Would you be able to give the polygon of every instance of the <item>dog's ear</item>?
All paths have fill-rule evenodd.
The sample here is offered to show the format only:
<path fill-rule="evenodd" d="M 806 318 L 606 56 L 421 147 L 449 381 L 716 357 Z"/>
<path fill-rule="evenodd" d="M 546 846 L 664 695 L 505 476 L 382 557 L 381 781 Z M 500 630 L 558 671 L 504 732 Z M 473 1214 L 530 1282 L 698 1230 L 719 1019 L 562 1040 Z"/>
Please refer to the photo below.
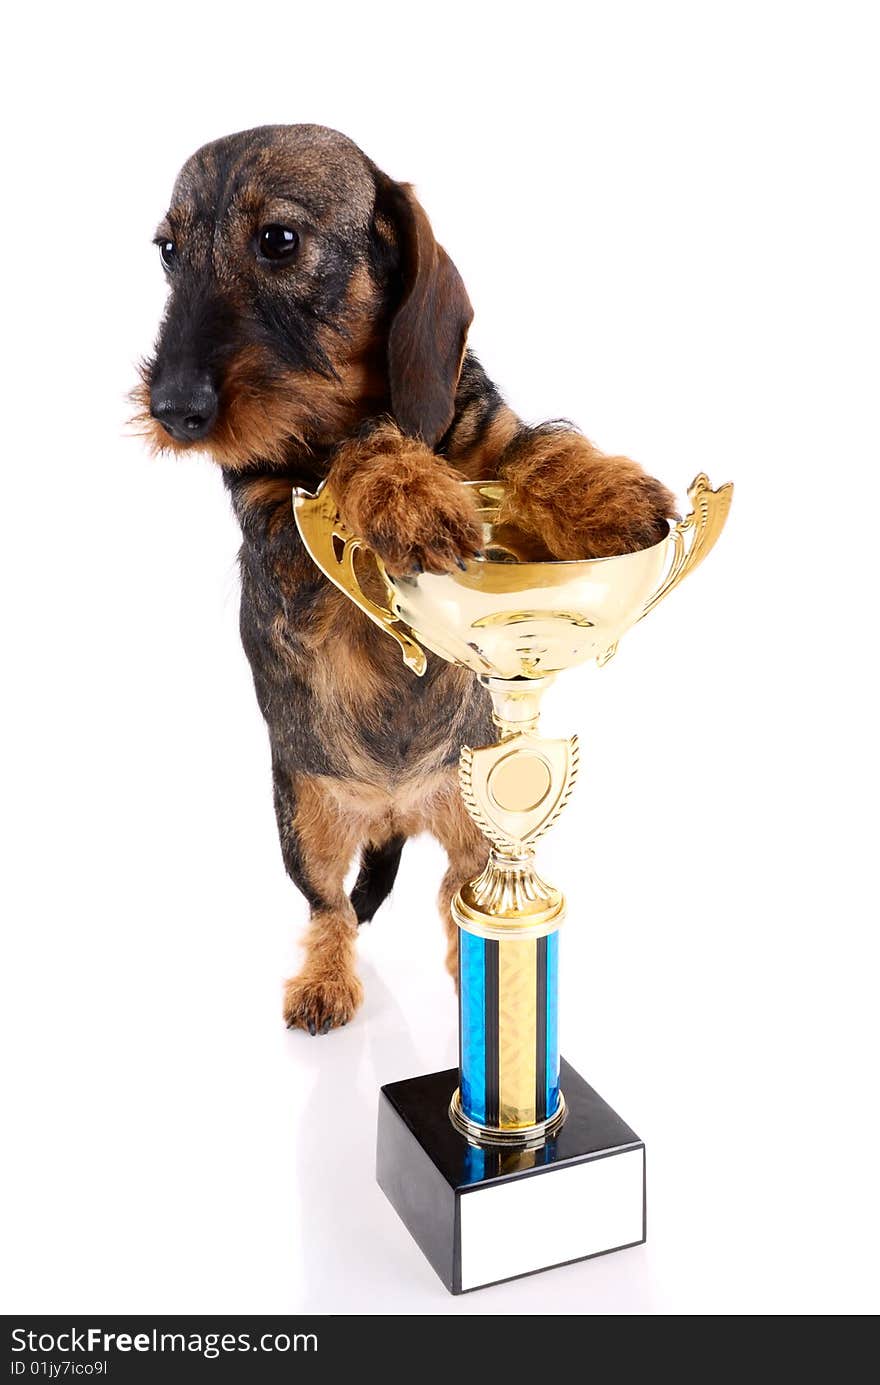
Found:
<path fill-rule="evenodd" d="M 450 425 L 454 414 L 455 395 L 461 370 L 467 333 L 474 314 L 462 279 L 445 250 L 436 242 L 428 217 L 409 186 L 381 177 L 376 215 L 393 223 L 399 258 L 401 293 L 390 327 L 388 342 L 388 364 L 392 412 L 401 431 L 434 447 Z"/>

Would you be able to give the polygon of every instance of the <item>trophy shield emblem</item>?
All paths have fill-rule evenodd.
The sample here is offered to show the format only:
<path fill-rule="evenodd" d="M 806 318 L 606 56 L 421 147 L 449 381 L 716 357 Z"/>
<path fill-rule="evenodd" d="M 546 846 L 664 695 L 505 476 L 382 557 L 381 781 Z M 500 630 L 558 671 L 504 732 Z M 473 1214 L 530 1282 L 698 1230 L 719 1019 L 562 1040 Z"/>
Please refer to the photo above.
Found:
<path fill-rule="evenodd" d="M 507 854 L 522 855 L 553 825 L 567 803 L 576 781 L 579 759 L 578 738 L 551 739 L 521 732 L 494 745 L 477 748 L 462 747 L 459 778 L 463 800 L 472 818 L 495 847 Z"/>

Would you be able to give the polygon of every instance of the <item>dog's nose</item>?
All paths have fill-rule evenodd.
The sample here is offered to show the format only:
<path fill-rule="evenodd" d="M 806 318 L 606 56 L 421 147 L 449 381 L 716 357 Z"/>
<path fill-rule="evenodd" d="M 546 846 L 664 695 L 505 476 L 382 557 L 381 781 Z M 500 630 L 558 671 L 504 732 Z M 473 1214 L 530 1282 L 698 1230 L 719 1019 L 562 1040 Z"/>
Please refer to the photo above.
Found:
<path fill-rule="evenodd" d="M 204 439 L 210 431 L 217 416 L 218 402 L 217 393 L 211 380 L 206 374 L 187 376 L 162 376 L 151 388 L 151 414 L 174 440 L 186 442 Z"/>

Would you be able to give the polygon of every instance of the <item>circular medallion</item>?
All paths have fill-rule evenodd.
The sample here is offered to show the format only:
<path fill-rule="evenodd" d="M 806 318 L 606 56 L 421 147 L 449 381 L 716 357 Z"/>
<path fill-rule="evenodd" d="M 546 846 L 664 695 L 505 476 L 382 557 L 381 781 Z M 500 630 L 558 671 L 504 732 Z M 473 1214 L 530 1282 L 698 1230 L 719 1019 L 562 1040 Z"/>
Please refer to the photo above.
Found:
<path fill-rule="evenodd" d="M 506 812 L 531 812 L 544 802 L 551 788 L 551 772 L 545 760 L 533 752 L 515 751 L 498 762 L 489 774 L 487 786 L 491 797 L 496 806 Z"/>

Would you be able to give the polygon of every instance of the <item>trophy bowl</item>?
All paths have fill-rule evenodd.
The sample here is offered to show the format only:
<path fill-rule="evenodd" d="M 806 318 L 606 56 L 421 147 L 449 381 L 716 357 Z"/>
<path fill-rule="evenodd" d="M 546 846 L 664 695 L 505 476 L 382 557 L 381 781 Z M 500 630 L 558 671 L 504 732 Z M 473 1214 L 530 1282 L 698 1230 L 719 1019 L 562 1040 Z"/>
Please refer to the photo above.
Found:
<path fill-rule="evenodd" d="M 651 593 L 657 588 L 668 561 L 667 538 L 644 550 L 608 558 L 577 561 L 530 561 L 519 556 L 526 548 L 519 534 L 497 524 L 503 486 L 468 482 L 479 498 L 483 535 L 483 556 L 449 575 L 421 574 L 417 577 L 389 578 L 394 613 L 411 629 L 419 641 L 449 661 L 464 665 L 479 675 L 503 678 L 543 678 L 594 658 L 601 658 L 639 617 Z"/>
<path fill-rule="evenodd" d="M 707 476 L 700 474 L 689 489 L 693 512 L 651 547 L 611 557 L 563 561 L 532 560 L 533 540 L 498 521 L 505 490 L 502 482 L 462 482 L 477 495 L 483 534 L 483 553 L 452 573 L 390 576 L 379 559 L 372 555 L 384 589 L 384 606 L 364 590 L 371 584 L 354 565 L 363 542 L 344 527 L 335 496 L 325 486 L 316 497 L 299 491 L 294 499 L 297 523 L 306 546 L 322 570 L 378 624 L 400 642 L 404 658 L 417 674 L 425 671 L 424 646 L 445 659 L 469 668 L 481 678 L 542 680 L 594 658 L 600 666 L 613 656 L 622 635 L 653 608 L 709 552 L 722 528 L 730 505 L 732 485 L 712 492 Z"/>

